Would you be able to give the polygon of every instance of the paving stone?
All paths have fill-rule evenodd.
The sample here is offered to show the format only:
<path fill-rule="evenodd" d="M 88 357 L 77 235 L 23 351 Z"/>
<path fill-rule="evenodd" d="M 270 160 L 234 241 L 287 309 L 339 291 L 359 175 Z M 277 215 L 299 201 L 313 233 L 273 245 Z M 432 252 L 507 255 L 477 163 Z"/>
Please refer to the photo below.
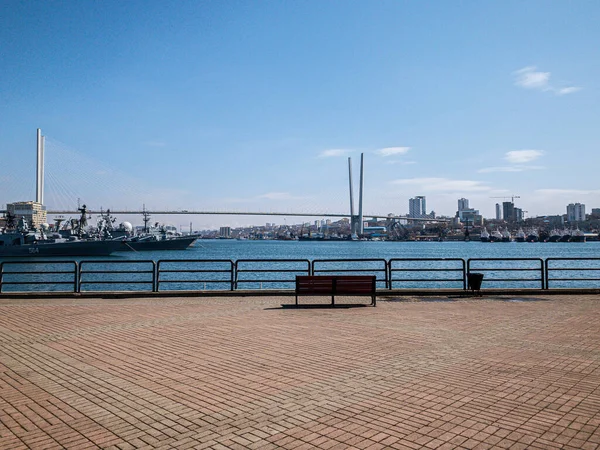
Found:
<path fill-rule="evenodd" d="M 600 296 L 535 296 L 542 301 L 504 302 L 467 298 L 450 302 L 378 302 L 377 308 L 317 309 L 280 308 L 281 304 L 294 302 L 289 297 L 120 299 L 0 299 L 0 448 L 199 448 L 221 449 L 387 448 L 404 449 L 435 448 L 598 448 L 600 441 L 600 339 Z"/>

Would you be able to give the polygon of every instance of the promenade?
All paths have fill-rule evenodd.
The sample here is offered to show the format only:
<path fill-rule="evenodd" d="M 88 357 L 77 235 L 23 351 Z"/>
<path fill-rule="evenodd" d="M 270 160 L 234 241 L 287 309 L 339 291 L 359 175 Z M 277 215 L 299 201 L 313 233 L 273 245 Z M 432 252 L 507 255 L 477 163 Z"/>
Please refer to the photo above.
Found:
<path fill-rule="evenodd" d="M 378 298 L 378 307 L 319 309 L 282 308 L 281 304 L 293 304 L 294 297 L 251 297 L 135 299 L 0 299 L 0 449 L 100 448 L 293 449 L 480 449 L 491 448 L 534 449 L 594 449 L 600 447 L 600 296 L 550 296 L 465 299 Z"/>

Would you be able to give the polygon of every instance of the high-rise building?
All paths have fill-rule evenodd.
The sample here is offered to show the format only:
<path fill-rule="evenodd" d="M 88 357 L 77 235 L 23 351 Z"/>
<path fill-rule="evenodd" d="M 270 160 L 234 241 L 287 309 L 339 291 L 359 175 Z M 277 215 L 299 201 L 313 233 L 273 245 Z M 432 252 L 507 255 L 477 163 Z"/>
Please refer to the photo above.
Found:
<path fill-rule="evenodd" d="M 567 205 L 567 219 L 569 222 L 580 221 L 586 221 L 585 208 L 585 204 L 576 203 Z"/>
<path fill-rule="evenodd" d="M 220 229 L 219 236 L 222 238 L 231 238 L 231 228 L 229 227 L 220 227 Z"/>
<path fill-rule="evenodd" d="M 502 219 L 501 212 L 501 207 L 499 203 L 496 203 L 495 208 L 496 216 L 496 220 L 500 220 Z"/>
<path fill-rule="evenodd" d="M 469 209 L 469 200 L 465 198 L 460 198 L 458 201 L 458 211 L 464 211 Z"/>
<path fill-rule="evenodd" d="M 512 202 L 504 202 L 502 203 L 503 211 L 503 219 L 508 222 L 512 222 L 516 220 L 515 213 L 514 203 Z"/>
<path fill-rule="evenodd" d="M 426 200 L 425 196 L 417 196 L 414 198 L 409 199 L 409 217 L 414 218 L 421 218 L 426 216 Z"/>
<path fill-rule="evenodd" d="M 22 218 L 26 219 L 27 225 L 39 230 L 41 225 L 47 223 L 47 218 L 46 207 L 40 203 L 31 201 L 25 202 L 16 202 L 7 204 L 7 212 L 15 216 L 17 221 Z"/>

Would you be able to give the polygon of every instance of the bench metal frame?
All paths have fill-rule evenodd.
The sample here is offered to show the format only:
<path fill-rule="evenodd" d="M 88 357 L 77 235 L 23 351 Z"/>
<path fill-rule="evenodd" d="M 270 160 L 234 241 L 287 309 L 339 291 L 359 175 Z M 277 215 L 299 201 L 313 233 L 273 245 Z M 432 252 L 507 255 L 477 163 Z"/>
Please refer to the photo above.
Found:
<path fill-rule="evenodd" d="M 335 295 L 358 296 L 371 296 L 371 306 L 376 306 L 376 276 L 372 275 L 338 275 L 310 276 L 296 275 L 295 298 L 295 303 L 298 307 L 298 297 L 302 295 L 307 296 L 313 296 L 324 295 L 331 296 L 331 306 L 335 305 Z"/>

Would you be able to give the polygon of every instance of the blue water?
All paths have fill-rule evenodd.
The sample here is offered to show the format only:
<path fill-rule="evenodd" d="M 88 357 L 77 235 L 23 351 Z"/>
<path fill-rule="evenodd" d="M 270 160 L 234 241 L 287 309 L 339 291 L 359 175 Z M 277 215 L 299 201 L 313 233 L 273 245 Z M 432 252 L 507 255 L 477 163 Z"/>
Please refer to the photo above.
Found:
<path fill-rule="evenodd" d="M 478 258 L 538 258 L 531 261 L 471 261 L 470 271 L 485 273 L 483 287 L 541 287 L 543 260 L 550 258 L 599 258 L 599 261 L 554 261 L 549 265 L 553 269 L 551 287 L 600 287 L 600 242 L 574 243 L 515 243 L 447 242 L 417 242 L 353 241 L 329 242 L 301 241 L 200 240 L 185 251 L 121 252 L 109 257 L 60 258 L 60 261 L 81 261 L 81 291 L 112 291 L 133 290 L 152 291 L 154 264 L 161 260 L 160 290 L 263 289 L 277 288 L 292 289 L 295 276 L 309 273 L 310 261 L 314 261 L 315 273 L 357 273 L 377 275 L 379 288 L 385 288 L 386 261 L 398 259 L 392 262 L 393 288 L 463 288 L 463 260 Z M 21 282 L 21 284 L 4 284 L 2 292 L 19 291 L 72 291 L 75 280 L 73 263 L 27 258 L 29 262 L 40 261 L 40 264 L 18 265 L 13 262 L 5 265 L 3 282 Z M 435 258 L 459 258 L 459 261 L 400 261 L 404 258 L 412 259 Z M 319 261 L 333 259 L 361 259 L 361 262 L 342 262 Z M 305 261 L 254 262 L 242 260 L 301 260 Z M 232 261 L 237 263 L 237 279 L 232 279 Z M 579 278 L 580 281 L 565 281 L 564 278 Z M 7 272 L 32 271 L 37 273 L 8 273 Z M 63 273 L 38 273 L 50 271 Z"/>
<path fill-rule="evenodd" d="M 600 242 L 572 243 L 515 243 L 447 242 L 416 242 L 354 241 L 330 242 L 306 241 L 198 240 L 194 246 L 184 251 L 170 251 L 127 253 L 120 253 L 113 259 L 216 259 L 274 259 L 279 258 L 302 259 L 349 258 L 464 258 L 516 258 L 583 257 L 600 257 Z"/>

